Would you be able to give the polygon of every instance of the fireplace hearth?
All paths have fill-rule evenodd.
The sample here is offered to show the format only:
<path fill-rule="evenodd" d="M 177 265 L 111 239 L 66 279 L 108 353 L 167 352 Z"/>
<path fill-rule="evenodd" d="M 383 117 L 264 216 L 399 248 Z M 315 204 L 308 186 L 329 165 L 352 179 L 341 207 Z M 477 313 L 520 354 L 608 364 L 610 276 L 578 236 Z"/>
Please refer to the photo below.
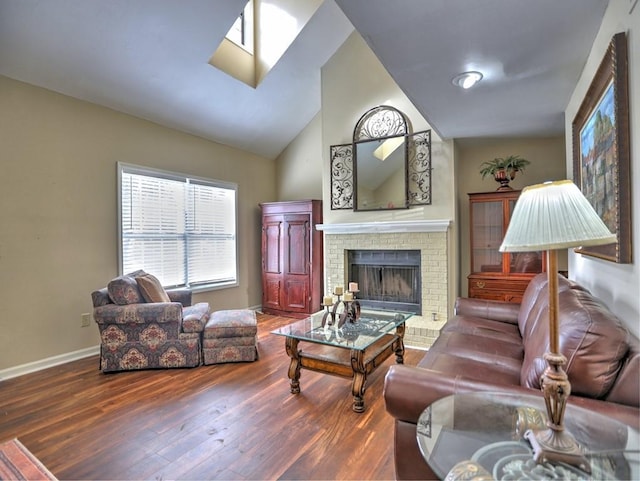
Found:
<path fill-rule="evenodd" d="M 422 311 L 421 266 L 421 255 L 420 250 L 385 250 L 377 249 L 373 250 L 347 250 L 348 278 L 351 282 L 357 282 L 360 290 L 357 295 L 361 305 L 370 308 L 406 311 L 421 315 Z"/>

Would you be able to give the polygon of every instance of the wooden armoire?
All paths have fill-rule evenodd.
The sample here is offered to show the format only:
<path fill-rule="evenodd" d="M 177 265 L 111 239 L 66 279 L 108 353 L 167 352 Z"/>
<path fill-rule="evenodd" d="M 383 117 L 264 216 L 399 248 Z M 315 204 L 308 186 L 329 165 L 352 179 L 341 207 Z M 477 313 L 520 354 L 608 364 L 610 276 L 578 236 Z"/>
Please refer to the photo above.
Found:
<path fill-rule="evenodd" d="M 262 309 L 265 313 L 303 318 L 321 309 L 323 282 L 323 233 L 316 229 L 316 225 L 322 223 L 322 202 L 318 200 L 272 202 L 260 204 L 262 213 Z"/>

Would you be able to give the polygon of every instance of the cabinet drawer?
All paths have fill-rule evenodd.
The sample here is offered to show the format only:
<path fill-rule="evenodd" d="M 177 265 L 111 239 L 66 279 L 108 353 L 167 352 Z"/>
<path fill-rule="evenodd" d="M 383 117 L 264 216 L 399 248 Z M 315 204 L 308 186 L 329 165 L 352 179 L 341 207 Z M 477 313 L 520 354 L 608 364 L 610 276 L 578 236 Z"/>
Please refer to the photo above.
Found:
<path fill-rule="evenodd" d="M 524 292 L 529 282 L 529 279 L 495 279 L 469 278 L 468 290 L 469 297 L 474 298 L 512 302 L 520 302 Z"/>

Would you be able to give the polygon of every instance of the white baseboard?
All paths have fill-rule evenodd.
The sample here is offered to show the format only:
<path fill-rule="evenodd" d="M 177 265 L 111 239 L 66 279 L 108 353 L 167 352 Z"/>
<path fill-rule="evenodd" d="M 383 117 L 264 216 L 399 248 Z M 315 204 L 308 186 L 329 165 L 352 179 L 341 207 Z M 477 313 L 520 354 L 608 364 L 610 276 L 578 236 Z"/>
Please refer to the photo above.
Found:
<path fill-rule="evenodd" d="M 97 345 L 92 347 L 51 357 L 37 361 L 5 369 L 0 371 L 0 381 L 20 376 L 45 369 L 76 360 L 95 355 L 99 355 L 101 346 Z M 261 311 L 261 304 L 247 308 L 256 311 Z"/>
<path fill-rule="evenodd" d="M 100 346 L 95 346 L 55 356 L 32 362 L 6 369 L 0 370 L 0 381 L 20 376 L 45 369 L 69 362 L 95 355 L 100 354 Z"/>

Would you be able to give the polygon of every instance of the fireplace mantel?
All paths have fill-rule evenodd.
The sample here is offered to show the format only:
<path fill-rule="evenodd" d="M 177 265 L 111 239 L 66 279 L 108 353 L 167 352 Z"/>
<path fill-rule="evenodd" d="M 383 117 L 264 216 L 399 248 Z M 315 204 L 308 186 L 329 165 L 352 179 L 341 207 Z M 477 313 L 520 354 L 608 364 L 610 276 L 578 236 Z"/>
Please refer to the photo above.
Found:
<path fill-rule="evenodd" d="M 388 221 L 361 223 L 345 223 L 323 224 L 317 224 L 316 228 L 328 234 L 348 234 L 371 233 L 393 233 L 416 232 L 446 232 L 451 222 L 451 220 L 422 220 L 400 221 Z"/>

